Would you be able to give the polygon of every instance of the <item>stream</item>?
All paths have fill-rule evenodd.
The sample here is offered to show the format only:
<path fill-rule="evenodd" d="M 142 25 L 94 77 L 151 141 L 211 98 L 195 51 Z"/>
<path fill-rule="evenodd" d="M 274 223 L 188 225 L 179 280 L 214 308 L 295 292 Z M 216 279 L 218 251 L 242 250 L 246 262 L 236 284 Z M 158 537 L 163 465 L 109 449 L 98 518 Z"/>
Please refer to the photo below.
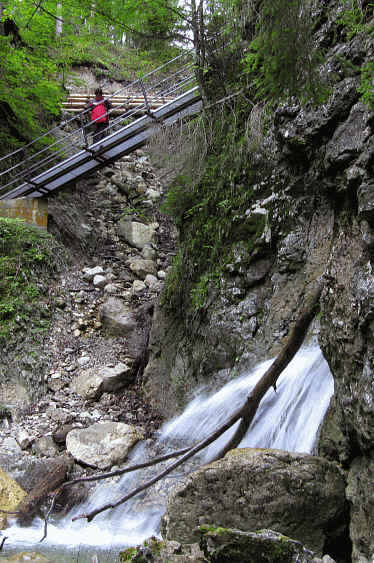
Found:
<path fill-rule="evenodd" d="M 173 461 L 165 462 L 155 467 L 129 474 L 105 484 L 100 484 L 86 502 L 58 520 L 49 522 L 47 539 L 43 543 L 39 543 L 43 533 L 43 522 L 37 517 L 27 529 L 14 524 L 3 532 L 8 538 L 1 553 L 2 558 L 19 551 L 35 551 L 50 555 L 53 561 L 88 563 L 96 555 L 100 563 L 119 561 L 118 553 L 121 549 L 139 544 L 152 535 L 159 536 L 161 519 L 164 512 L 168 493 L 183 475 L 214 458 L 216 453 L 235 431 L 235 425 L 209 447 L 196 459 L 179 468 L 170 476 L 123 505 L 99 515 L 89 524 L 86 520 L 70 521 L 74 516 L 90 510 L 117 498 L 157 473 Z M 301 349 L 279 378 L 276 393 L 271 388 L 265 396 L 249 431 L 239 446 L 283 449 L 288 451 L 312 453 L 319 429 L 334 390 L 333 378 L 319 347 Z M 194 444 L 212 432 L 228 418 L 243 403 L 245 398 L 273 361 L 269 360 L 260 364 L 253 370 L 245 373 L 231 381 L 215 393 L 198 392 L 181 415 L 164 424 L 154 439 L 136 445 L 127 463 L 133 464 L 175 449 Z"/>

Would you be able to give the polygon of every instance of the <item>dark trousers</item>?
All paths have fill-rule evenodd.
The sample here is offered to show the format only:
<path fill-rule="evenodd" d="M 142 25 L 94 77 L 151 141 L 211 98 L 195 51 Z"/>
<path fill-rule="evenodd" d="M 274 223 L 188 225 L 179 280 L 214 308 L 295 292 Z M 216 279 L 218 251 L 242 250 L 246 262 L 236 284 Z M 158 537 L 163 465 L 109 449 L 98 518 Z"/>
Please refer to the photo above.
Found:
<path fill-rule="evenodd" d="M 103 139 L 104 138 L 109 134 L 109 130 L 107 130 L 107 128 L 109 124 L 108 122 L 98 122 L 93 124 L 93 143 L 95 143 Z"/>

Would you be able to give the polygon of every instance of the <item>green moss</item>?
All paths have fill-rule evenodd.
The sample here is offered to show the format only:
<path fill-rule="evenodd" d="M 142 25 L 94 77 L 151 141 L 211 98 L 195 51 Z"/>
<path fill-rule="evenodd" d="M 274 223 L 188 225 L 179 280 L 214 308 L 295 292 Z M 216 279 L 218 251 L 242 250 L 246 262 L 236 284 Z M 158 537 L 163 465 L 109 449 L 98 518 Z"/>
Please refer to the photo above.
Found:
<path fill-rule="evenodd" d="M 119 553 L 121 563 L 126 563 L 134 561 L 134 557 L 136 556 L 138 550 L 134 547 L 131 547 Z"/>
<path fill-rule="evenodd" d="M 49 325 L 49 307 L 46 282 L 56 271 L 62 265 L 64 253 L 50 235 L 38 228 L 27 225 L 20 220 L 0 218 L 0 340 L 5 339 L 27 326 L 31 334 L 35 334 L 46 331 Z"/>
<path fill-rule="evenodd" d="M 231 261 L 233 244 L 242 241 L 251 253 L 255 251 L 258 239 L 262 235 L 266 222 L 266 217 L 256 215 L 246 216 L 245 212 L 253 203 L 253 186 L 257 176 L 251 165 L 251 152 L 245 132 L 246 124 L 250 110 L 246 101 L 238 101 L 233 110 L 227 111 L 220 120 L 212 121 L 212 115 L 208 114 L 201 119 L 201 129 L 206 132 L 206 127 L 210 128 L 208 153 L 204 161 L 204 166 L 197 175 L 193 168 L 190 176 L 179 176 L 167 195 L 162 210 L 172 216 L 181 230 L 181 249 L 174 261 L 161 302 L 172 311 L 180 311 L 180 307 L 195 312 L 204 308 L 212 286 L 217 286 L 226 266 Z M 204 136 L 197 144 L 196 152 L 207 150 L 200 145 L 207 142 Z"/>
<path fill-rule="evenodd" d="M 165 542 L 161 541 L 154 537 L 151 537 L 144 542 L 142 546 L 128 548 L 120 553 L 120 563 L 148 563 L 149 561 L 153 561 L 153 557 L 158 557 L 161 553 L 165 546 Z M 150 560 L 150 553 L 151 555 L 152 558 Z"/>
<path fill-rule="evenodd" d="M 198 530 L 203 534 L 212 532 L 216 534 L 222 534 L 226 532 L 227 530 L 226 528 L 220 527 L 216 527 L 212 525 L 203 525 L 198 527 Z"/>

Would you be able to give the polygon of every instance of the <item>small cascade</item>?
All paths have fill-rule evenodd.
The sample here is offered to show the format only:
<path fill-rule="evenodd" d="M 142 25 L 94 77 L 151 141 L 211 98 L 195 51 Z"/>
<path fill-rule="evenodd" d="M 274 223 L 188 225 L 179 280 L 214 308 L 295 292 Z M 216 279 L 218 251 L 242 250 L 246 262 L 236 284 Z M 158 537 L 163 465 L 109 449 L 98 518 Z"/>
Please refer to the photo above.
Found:
<path fill-rule="evenodd" d="M 70 521 L 74 516 L 115 500 L 157 473 L 169 463 L 125 475 L 117 481 L 98 486 L 94 493 L 86 503 L 76 508 L 62 519 L 49 523 L 47 540 L 42 544 L 35 545 L 43 535 L 43 522 L 36 518 L 30 528 L 21 528 L 16 525 L 6 530 L 7 539 L 4 554 L 21 549 L 53 552 L 54 561 L 90 561 L 93 554 L 100 552 L 100 562 L 115 560 L 114 555 L 122 547 L 136 545 L 152 535 L 158 535 L 161 517 L 164 512 L 168 492 L 177 482 L 183 472 L 188 472 L 212 459 L 235 431 L 235 426 L 203 452 L 199 458 L 177 469 L 176 473 L 118 508 L 99 515 L 89 524 L 86 520 Z M 249 431 L 240 446 L 283 449 L 290 451 L 311 453 L 322 421 L 334 390 L 333 377 L 318 347 L 301 349 L 279 378 L 276 392 L 271 388 L 265 396 Z M 198 393 L 182 414 L 163 426 L 156 442 L 146 441 L 140 444 L 133 450 L 129 464 L 135 464 L 157 455 L 196 443 L 219 427 L 244 401 L 247 395 L 271 364 L 272 360 L 260 364 L 254 370 L 234 379 L 217 392 L 210 394 Z"/>

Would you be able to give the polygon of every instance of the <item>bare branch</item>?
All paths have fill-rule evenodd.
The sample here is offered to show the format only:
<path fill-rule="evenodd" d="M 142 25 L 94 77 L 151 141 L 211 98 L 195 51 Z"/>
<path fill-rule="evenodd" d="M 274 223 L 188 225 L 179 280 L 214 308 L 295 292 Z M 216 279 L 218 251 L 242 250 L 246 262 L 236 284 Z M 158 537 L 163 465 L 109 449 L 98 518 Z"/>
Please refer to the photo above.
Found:
<path fill-rule="evenodd" d="M 213 442 L 240 419 L 240 424 L 232 439 L 219 453 L 216 459 L 223 457 L 228 451 L 238 445 L 247 431 L 257 411 L 259 404 L 266 393 L 272 386 L 276 391 L 276 382 L 282 372 L 292 359 L 300 347 L 304 339 L 311 321 L 314 317 L 322 289 L 322 279 L 320 279 L 314 292 L 309 296 L 307 305 L 301 312 L 284 346 L 270 367 L 258 382 L 244 404 L 231 416 L 229 420 L 208 437 L 190 449 L 178 460 L 173 463 L 163 471 L 143 484 L 120 498 L 116 502 L 105 504 L 90 512 L 78 515 L 73 520 L 86 518 L 90 522 L 97 515 L 109 509 L 115 508 L 149 487 L 160 480 L 186 461 Z"/>
<path fill-rule="evenodd" d="M 88 482 L 102 480 L 112 477 L 121 475 L 154 465 L 172 458 L 182 455 L 190 450 L 190 447 L 171 452 L 165 455 L 155 458 L 146 462 L 110 472 L 92 476 L 79 478 L 63 483 L 53 495 L 50 507 L 44 519 L 44 534 L 40 541 L 41 543 L 47 536 L 47 529 L 49 517 L 53 509 L 56 500 L 60 493 L 66 488 L 82 482 Z M 12 514 L 22 514 L 19 512 L 9 513 Z"/>
<path fill-rule="evenodd" d="M 119 499 L 117 502 L 104 505 L 88 513 L 82 514 L 77 516 L 72 519 L 74 521 L 78 519 L 86 518 L 89 522 L 98 514 L 111 508 L 115 508 L 128 500 L 140 492 L 148 488 L 155 483 L 160 480 L 197 453 L 212 443 L 242 417 L 242 406 L 230 418 L 227 422 L 205 439 L 193 447 L 192 446 L 184 456 L 172 464 L 159 474 L 145 483 Z"/>
<path fill-rule="evenodd" d="M 78 483 L 105 479 L 109 477 L 118 476 L 139 469 L 151 466 L 174 457 L 181 457 L 155 476 L 131 491 L 114 502 L 108 503 L 89 512 L 78 515 L 71 520 L 86 519 L 89 523 L 99 514 L 109 509 L 115 508 L 148 488 L 169 474 L 182 464 L 212 443 L 236 423 L 240 419 L 240 424 L 233 437 L 219 453 L 215 459 L 223 457 L 228 451 L 238 446 L 245 435 L 257 411 L 259 404 L 266 393 L 272 386 L 276 392 L 276 384 L 280 375 L 295 355 L 303 342 L 310 324 L 313 319 L 317 309 L 323 285 L 322 276 L 317 282 L 316 288 L 308 297 L 304 309 L 300 311 L 295 324 L 284 346 L 270 367 L 260 379 L 242 406 L 222 425 L 206 438 L 192 447 L 172 452 L 149 461 L 122 469 L 94 476 L 81 478 L 63 483 L 53 496 L 51 505 L 45 518 L 43 541 L 47 535 L 48 518 L 52 511 L 57 497 L 64 488 Z"/>
<path fill-rule="evenodd" d="M 258 382 L 247 399 L 242 409 L 242 415 L 241 422 L 234 435 L 226 445 L 219 453 L 216 459 L 220 459 L 230 450 L 238 446 L 245 435 L 257 411 L 259 404 L 266 393 L 272 386 L 276 392 L 276 382 L 280 375 L 294 357 L 303 342 L 310 324 L 314 317 L 321 293 L 322 289 L 322 281 L 320 280 L 315 290 L 309 298 L 307 306 L 301 311 L 293 328 L 290 333 L 286 343 L 270 367 Z"/>

